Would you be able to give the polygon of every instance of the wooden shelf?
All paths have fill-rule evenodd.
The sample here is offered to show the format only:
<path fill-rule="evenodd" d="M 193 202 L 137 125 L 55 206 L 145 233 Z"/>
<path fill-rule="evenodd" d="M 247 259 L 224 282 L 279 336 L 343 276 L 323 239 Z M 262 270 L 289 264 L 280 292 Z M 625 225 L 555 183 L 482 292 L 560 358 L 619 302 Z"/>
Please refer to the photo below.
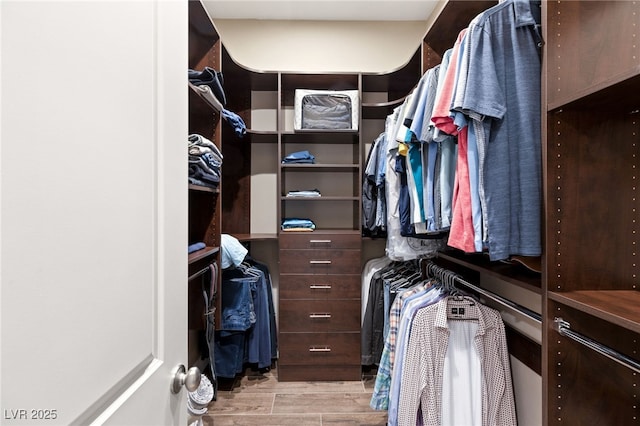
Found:
<path fill-rule="evenodd" d="M 199 185 L 193 184 L 189 184 L 188 186 L 189 190 L 203 192 L 216 193 L 216 194 L 220 192 L 219 188 L 215 188 Z"/>
<path fill-rule="evenodd" d="M 553 111 L 560 108 L 573 109 L 613 109 L 617 111 L 637 110 L 640 106 L 640 102 L 637 98 L 625 96 L 626 94 L 636 92 L 640 86 L 640 68 L 615 76 L 607 80 L 548 104 L 547 107 L 548 111 Z"/>
<path fill-rule="evenodd" d="M 636 333 L 640 333 L 640 311 L 637 306 L 640 306 L 640 291 L 632 290 L 579 290 L 581 291 L 561 292 L 548 292 L 549 299 L 556 301 L 593 316 L 617 325 Z"/>
<path fill-rule="evenodd" d="M 197 262 L 208 257 L 213 256 L 219 252 L 220 248 L 218 247 L 212 247 L 208 246 L 203 249 L 193 252 L 188 255 L 188 264 L 192 264 Z"/>
<path fill-rule="evenodd" d="M 347 171 L 360 168 L 358 164 L 339 164 L 335 163 L 331 164 L 308 164 L 286 163 L 282 163 L 281 166 L 283 169 L 287 169 L 291 171 L 324 171 Z"/>
<path fill-rule="evenodd" d="M 502 280 L 531 291 L 540 294 L 542 293 L 541 275 L 528 270 L 522 266 L 509 264 L 501 262 L 491 262 L 488 257 L 482 254 L 466 254 L 461 252 L 450 250 L 452 251 L 439 252 L 438 257 L 460 265 L 475 271 L 496 277 Z"/>
<path fill-rule="evenodd" d="M 341 233 L 342 234 L 355 234 L 360 235 L 360 230 L 351 229 L 347 228 L 319 228 L 321 229 L 316 228 L 315 230 L 311 231 L 284 231 L 280 230 L 278 235 L 287 234 L 312 234 L 316 235 Z"/>
<path fill-rule="evenodd" d="M 282 144 L 299 143 L 311 146 L 317 144 L 327 145 L 340 144 L 357 146 L 359 142 L 358 133 L 359 132 L 351 130 L 341 131 L 327 131 L 323 130 L 309 131 L 292 131 L 289 130 L 281 132 L 282 140 Z"/>
<path fill-rule="evenodd" d="M 406 95 L 405 97 L 386 102 L 372 103 L 362 103 L 362 108 L 370 108 L 374 109 L 383 108 L 387 108 L 392 109 L 400 105 L 406 100 Z"/>
<path fill-rule="evenodd" d="M 246 136 L 251 136 L 251 143 L 259 142 L 257 143 L 264 142 L 268 142 L 273 143 L 277 142 L 277 138 L 278 132 L 276 131 L 257 130 L 253 129 L 247 129 Z"/>
<path fill-rule="evenodd" d="M 424 40 L 433 50 L 441 56 L 445 51 L 453 46 L 459 31 L 466 27 L 476 15 L 484 11 L 497 4 L 499 1 L 480 1 L 470 0 L 468 1 L 448 1 L 426 35 Z"/>
<path fill-rule="evenodd" d="M 232 234 L 237 240 L 241 242 L 262 241 L 273 240 L 277 240 L 278 236 L 276 233 L 250 233 L 248 234 Z"/>
<path fill-rule="evenodd" d="M 386 102 L 372 103 L 362 103 L 361 107 L 362 115 L 361 119 L 379 119 L 381 120 L 386 119 L 387 116 L 392 113 L 395 108 L 401 105 L 405 100 L 406 96 L 401 98 Z"/>
<path fill-rule="evenodd" d="M 336 130 L 328 129 L 299 129 L 301 130 L 285 131 L 282 132 L 283 135 L 290 134 L 307 134 L 311 133 L 316 134 L 358 134 L 359 130 L 357 129 L 334 129 Z"/>
<path fill-rule="evenodd" d="M 322 73 L 318 74 L 314 73 L 282 73 L 282 92 L 288 92 L 292 95 L 294 90 L 302 88 L 314 90 L 358 90 L 358 74 L 352 73 Z"/>
<path fill-rule="evenodd" d="M 202 100 L 203 104 L 204 104 L 209 108 L 210 108 L 212 113 L 216 113 L 216 114 L 220 113 L 222 106 L 221 104 L 214 104 L 209 100 L 201 95 L 200 93 L 194 84 L 190 83 L 188 83 L 189 89 L 190 87 L 190 92 Z"/>
<path fill-rule="evenodd" d="M 188 257 L 188 279 L 189 281 L 202 275 L 212 263 L 215 263 L 220 248 L 218 247 L 208 246 L 203 249 L 189 254 Z"/>
<path fill-rule="evenodd" d="M 359 201 L 359 197 L 355 196 L 323 196 L 325 195 L 317 197 L 301 197 L 291 196 L 293 197 L 282 196 L 280 200 L 287 201 Z"/>

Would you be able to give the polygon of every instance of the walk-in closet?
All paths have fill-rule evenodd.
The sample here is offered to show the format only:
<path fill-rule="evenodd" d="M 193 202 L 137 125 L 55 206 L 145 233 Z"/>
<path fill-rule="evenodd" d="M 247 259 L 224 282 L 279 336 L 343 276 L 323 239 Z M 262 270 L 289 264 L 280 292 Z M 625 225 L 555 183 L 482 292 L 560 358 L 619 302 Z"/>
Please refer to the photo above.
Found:
<path fill-rule="evenodd" d="M 235 38 L 225 45 L 225 33 L 237 38 L 241 20 L 216 19 L 216 2 L 191 2 L 192 45 L 208 12 L 214 24 L 207 30 L 214 39 L 205 64 L 223 72 L 229 109 L 240 112 L 248 133 L 240 139 L 219 119 L 216 139 L 232 168 L 222 173 L 221 233 L 235 234 L 250 251 L 263 254 L 272 267 L 277 315 L 277 355 L 273 360 L 273 380 L 283 382 L 370 380 L 371 408 L 387 413 L 388 424 L 413 424 L 419 411 L 437 424 L 585 424 L 596 418 L 598 423 L 632 424 L 635 420 L 636 326 L 632 307 L 635 293 L 635 177 L 637 100 L 631 94 L 637 83 L 639 59 L 635 40 L 638 8 L 635 2 L 448 1 L 437 6 L 421 40 L 400 67 L 385 72 L 320 68 L 280 69 L 268 66 L 262 70 L 234 59 L 246 56 Z M 490 382 L 482 401 L 498 411 L 478 417 L 478 406 L 461 406 L 460 383 L 447 385 L 446 407 L 429 405 L 430 372 L 420 368 L 434 359 L 392 365 L 398 343 L 387 338 L 401 331 L 412 357 L 427 355 L 412 343 L 426 339 L 399 312 L 405 298 L 423 300 L 422 310 L 442 297 L 450 300 L 448 317 L 456 326 L 477 321 L 486 308 L 499 322 L 500 351 L 505 351 L 501 384 Z M 296 90 L 356 92 L 354 125 L 343 129 L 302 129 L 297 126 Z M 291 232 L 285 225 L 289 218 L 310 220 L 310 228 Z M 457 89 L 443 102 L 437 89 L 448 79 Z M 402 307 L 424 327 L 429 314 Z M 489 366 L 457 364 L 479 377 Z M 225 399 L 212 403 L 213 419 Z M 464 69 L 464 84 L 450 69 Z M 406 156 L 401 170 L 395 156 Z M 284 20 L 261 25 L 286 25 Z"/>
<path fill-rule="evenodd" d="M 506 0 L 344 1 L 152 0 L 140 2 L 55 2 L 0 1 L 1 168 L 2 383 L 0 409 L 3 424 L 94 424 L 471 426 L 634 425 L 639 423 L 640 326 L 638 249 L 640 141 L 640 0 Z"/>

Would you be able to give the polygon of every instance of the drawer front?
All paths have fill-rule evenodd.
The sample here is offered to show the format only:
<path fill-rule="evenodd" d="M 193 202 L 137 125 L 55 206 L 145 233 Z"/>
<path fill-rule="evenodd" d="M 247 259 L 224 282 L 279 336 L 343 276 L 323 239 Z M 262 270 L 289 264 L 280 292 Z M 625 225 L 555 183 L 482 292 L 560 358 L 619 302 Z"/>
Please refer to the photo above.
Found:
<path fill-rule="evenodd" d="M 360 274 L 342 275 L 311 275 L 281 274 L 279 278 L 279 295 L 280 299 L 313 299 L 317 300 L 338 299 L 360 299 L 361 295 L 361 283 L 362 279 Z"/>
<path fill-rule="evenodd" d="M 360 270 L 361 254 L 360 250 L 341 250 L 343 249 L 329 250 L 319 249 L 317 250 L 280 250 L 280 273 L 307 274 L 359 274 Z"/>
<path fill-rule="evenodd" d="M 333 249 L 337 248 L 348 249 L 360 249 L 361 245 L 361 239 L 360 234 L 347 234 L 313 233 L 281 233 L 279 239 L 280 249 Z"/>
<path fill-rule="evenodd" d="M 333 300 L 329 301 L 307 300 L 288 300 L 280 302 L 279 323 L 280 330 L 283 332 L 335 332 L 350 331 L 359 332 L 361 327 L 360 318 L 360 300 L 350 299 L 352 300 Z"/>
<path fill-rule="evenodd" d="M 314 365 L 310 366 L 300 365 L 285 365 L 279 362 L 277 372 L 279 382 L 296 381 L 360 381 L 362 377 L 361 365 L 357 364 L 353 365 Z"/>
<path fill-rule="evenodd" d="M 279 364 L 288 365 L 349 365 L 360 364 L 360 333 L 285 333 L 281 332 L 279 335 L 279 343 L 280 353 Z"/>

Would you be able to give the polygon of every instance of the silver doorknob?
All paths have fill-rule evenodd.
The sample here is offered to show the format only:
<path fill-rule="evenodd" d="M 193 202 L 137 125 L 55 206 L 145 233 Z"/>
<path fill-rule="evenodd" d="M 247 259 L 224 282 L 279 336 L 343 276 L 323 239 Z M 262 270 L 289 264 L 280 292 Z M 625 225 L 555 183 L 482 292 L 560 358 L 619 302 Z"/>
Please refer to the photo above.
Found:
<path fill-rule="evenodd" d="M 174 394 L 178 394 L 183 386 L 190 392 L 197 390 L 200 384 L 201 380 L 201 373 L 198 367 L 191 367 L 187 373 L 185 366 L 181 364 L 177 367 L 175 371 L 171 389 Z"/>

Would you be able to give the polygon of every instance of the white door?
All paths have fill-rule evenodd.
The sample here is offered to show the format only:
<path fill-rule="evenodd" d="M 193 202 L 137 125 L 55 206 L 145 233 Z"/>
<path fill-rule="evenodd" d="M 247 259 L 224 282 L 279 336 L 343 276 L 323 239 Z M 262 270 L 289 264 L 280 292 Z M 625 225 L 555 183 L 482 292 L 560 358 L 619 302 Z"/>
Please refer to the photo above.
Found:
<path fill-rule="evenodd" d="M 86 1 L 0 1 L 0 69 L 1 129 L 0 162 L 1 392 L 0 423 L 4 425 L 129 424 L 169 425 L 186 423 L 186 390 L 173 395 L 170 390 L 174 367 L 187 361 L 186 286 L 187 208 L 186 156 L 187 118 L 187 4 L 186 0 Z"/>

